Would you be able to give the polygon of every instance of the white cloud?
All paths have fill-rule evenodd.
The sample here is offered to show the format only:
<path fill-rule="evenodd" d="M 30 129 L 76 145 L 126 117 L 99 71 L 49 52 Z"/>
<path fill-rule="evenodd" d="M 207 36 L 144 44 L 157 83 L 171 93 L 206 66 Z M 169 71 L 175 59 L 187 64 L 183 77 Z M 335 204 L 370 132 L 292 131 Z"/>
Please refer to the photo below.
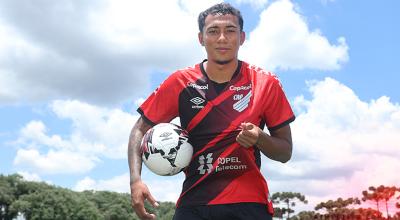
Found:
<path fill-rule="evenodd" d="M 75 184 L 74 190 L 78 191 L 91 190 L 95 190 L 99 191 L 106 190 L 124 193 L 126 193 L 130 192 L 129 185 L 130 180 L 128 172 L 124 174 L 119 176 L 116 176 L 108 180 L 99 180 L 97 181 L 89 177 L 85 177 L 85 178 L 77 182 L 76 186 Z"/>
<path fill-rule="evenodd" d="M 286 69 L 302 69 L 307 68 L 325 70 L 336 70 L 340 68 L 343 63 L 347 62 L 348 58 L 348 47 L 344 37 L 337 38 L 337 45 L 330 44 L 327 38 L 318 30 L 310 31 L 305 18 L 296 11 L 293 3 L 288 0 L 280 0 L 273 3 L 265 10 L 260 15 L 260 20 L 256 28 L 248 35 L 241 52 L 241 57 L 251 62 L 268 68 L 273 70 L 277 68 Z"/>
<path fill-rule="evenodd" d="M 184 174 L 180 173 L 174 176 L 158 176 L 150 172 L 146 167 L 142 170 L 146 173 L 142 177 L 142 179 L 149 189 L 154 198 L 158 201 L 169 201 L 176 202 L 181 192 L 184 179 Z"/>
<path fill-rule="evenodd" d="M 85 178 L 77 182 L 77 183 L 74 188 L 74 190 L 78 191 L 93 190 L 101 190 L 103 189 L 98 189 L 98 187 L 96 187 L 96 181 L 89 177 L 85 177 Z M 115 190 L 114 188 L 113 191 Z"/>
<path fill-rule="evenodd" d="M 101 158 L 122 159 L 126 159 L 126 150 L 130 131 L 138 115 L 135 116 L 117 109 L 102 108 L 75 100 L 57 100 L 52 102 L 50 108 L 59 119 L 66 119 L 72 122 L 71 133 L 63 135 L 55 134 L 48 134 L 52 131 L 41 121 L 31 121 L 21 129 L 20 136 L 16 142 L 19 148 L 14 164 L 21 167 L 41 173 L 85 173 L 94 168 Z"/>
<path fill-rule="evenodd" d="M 59 118 L 72 120 L 73 130 L 68 141 L 78 150 L 89 153 L 91 152 L 111 158 L 126 158 L 126 150 L 129 134 L 132 127 L 139 115 L 134 116 L 119 109 L 113 109 L 103 108 L 74 100 L 63 101 L 58 99 L 51 104 L 51 108 Z"/>
<path fill-rule="evenodd" d="M 174 46 L 180 43 L 192 45 L 193 39 L 196 35 L 191 35 L 196 33 L 196 18 L 188 11 L 182 9 L 179 1 L 140 1 L 136 0 L 132 1 L 118 0 L 107 2 L 105 7 L 91 15 L 90 19 L 94 26 L 93 28 L 95 32 L 102 33 L 105 40 L 108 40 L 120 49 L 131 51 L 135 53 L 142 52 L 144 56 L 152 55 L 154 59 L 159 55 L 153 51 L 150 53 L 149 49 L 153 49 L 163 51 L 171 46 Z M 183 7 L 185 3 L 191 1 L 182 1 Z M 151 16 L 149 16 L 149 10 L 151 10 Z M 179 24 L 176 28 L 174 24 Z M 151 45 L 147 44 L 152 41 Z M 178 35 L 176 31 L 180 31 Z"/>
<path fill-rule="evenodd" d="M 14 165 L 23 167 L 27 170 L 34 172 L 49 174 L 56 174 L 60 173 L 67 174 L 84 173 L 89 171 L 95 167 L 96 158 L 87 156 L 76 152 L 64 151 L 56 151 L 50 150 L 45 154 L 41 154 L 38 150 L 34 149 L 19 149 L 16 156 L 14 160 Z"/>
<path fill-rule="evenodd" d="M 30 2 L 0 1 L 0 8 L 0 73 L 0 103 L 45 101 L 61 98 L 68 98 L 103 104 L 118 103 L 141 96 L 149 86 L 151 73 L 155 71 L 170 72 L 199 61 L 204 57 L 201 48 L 197 41 L 197 13 L 218 1 L 172 0 L 165 1 L 155 0 L 144 1 L 104 0 L 89 4 L 75 1 L 59 1 L 31 4 Z"/>
<path fill-rule="evenodd" d="M 5 102 L 9 102 L 13 100 L 18 99 L 20 94 L 24 89 L 25 84 L 20 81 L 16 73 L 12 68 L 13 60 L 20 59 L 24 59 L 28 63 L 34 62 L 36 57 L 40 56 L 42 52 L 40 48 L 32 44 L 27 41 L 11 27 L 7 25 L 0 18 L 0 84 L 0 103 Z"/>
<path fill-rule="evenodd" d="M 32 4 L 27 1 L 0 1 L 0 85 L 0 103 L 26 103 L 59 99 L 75 99 L 98 104 L 119 104 L 129 99 L 136 99 L 143 96 L 150 87 L 150 75 L 155 72 L 170 72 L 198 62 L 204 58 L 204 50 L 197 42 L 197 17 L 199 12 L 220 1 L 214 0 L 201 1 L 193 0 L 150 0 L 146 1 L 134 0 L 101 0 L 91 4 L 74 1 L 56 1 Z M 304 18 L 294 11 L 292 2 L 285 0 L 272 3 L 261 15 L 257 28 L 251 32 L 242 52 L 248 62 L 260 64 L 272 69 L 277 67 L 295 69 L 310 68 L 327 70 L 338 69 L 342 63 L 347 61 L 347 46 L 343 37 L 339 38 L 336 45 L 330 44 L 326 38 L 317 30 L 310 32 Z M 264 8 L 267 0 L 237 0 L 237 4 L 249 4 Z"/>
<path fill-rule="evenodd" d="M 22 144 L 24 144 L 30 148 L 40 148 L 41 145 L 53 147 L 52 148 L 62 148 L 66 149 L 71 147 L 64 141 L 62 139 L 59 135 L 52 135 L 50 136 L 45 133 L 47 133 L 47 129 L 44 123 L 40 121 L 30 121 L 25 127 L 21 129 L 21 137 L 24 137 L 19 139 L 17 143 Z"/>
<path fill-rule="evenodd" d="M 17 173 L 22 176 L 24 179 L 25 180 L 30 181 L 34 181 L 39 182 L 43 180 L 41 178 L 38 174 L 34 173 L 26 172 L 22 171 Z"/>
<path fill-rule="evenodd" d="M 389 98 L 384 96 L 375 100 L 363 101 L 350 88 L 331 78 L 327 78 L 322 81 L 316 81 L 308 83 L 311 98 L 307 99 L 302 96 L 297 97 L 293 104 L 298 113 L 296 121 L 292 125 L 292 131 L 294 147 L 293 159 L 285 164 L 265 161 L 263 171 L 270 181 L 272 191 L 295 191 L 300 192 L 320 202 L 329 199 L 343 198 L 355 196 L 361 197 L 362 190 L 367 190 L 369 186 L 378 186 L 382 184 L 390 186 L 400 183 L 400 176 L 395 174 L 400 168 L 400 145 L 398 141 L 398 135 L 400 131 L 400 104 L 392 103 Z"/>
<path fill-rule="evenodd" d="M 150 192 L 157 201 L 171 201 L 176 202 L 179 196 L 183 180 L 183 175 L 178 175 L 169 177 L 163 176 L 156 176 L 152 173 L 150 173 L 151 177 L 144 176 L 142 178 L 144 182 L 149 188 Z M 130 193 L 129 181 L 130 183 L 129 173 L 126 173 L 107 180 L 95 180 L 89 177 L 86 177 L 76 183 L 74 190 L 78 191 L 91 190 L 107 190 L 125 193 Z M 146 169 L 143 171 L 148 174 L 149 171 Z"/>
<path fill-rule="evenodd" d="M 262 8 L 270 1 L 266 0 L 236 0 L 235 2 L 238 4 L 250 4 L 253 8 L 257 9 L 261 9 Z"/>

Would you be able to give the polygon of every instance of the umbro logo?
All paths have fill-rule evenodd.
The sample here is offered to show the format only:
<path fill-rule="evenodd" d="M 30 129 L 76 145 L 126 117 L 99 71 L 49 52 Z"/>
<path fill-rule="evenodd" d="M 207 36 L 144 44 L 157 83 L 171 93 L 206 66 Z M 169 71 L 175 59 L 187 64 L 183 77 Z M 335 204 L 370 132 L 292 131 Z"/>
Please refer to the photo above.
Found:
<path fill-rule="evenodd" d="M 165 132 L 161 134 L 160 133 L 160 137 L 167 137 L 173 134 L 171 133 L 173 132 Z"/>
<path fill-rule="evenodd" d="M 205 100 L 199 97 L 194 97 L 196 98 L 192 98 L 190 101 L 195 104 L 198 105 L 199 105 L 205 102 Z"/>
<path fill-rule="evenodd" d="M 171 134 L 172 136 L 172 132 L 165 132 L 159 135 L 159 137 L 163 139 L 160 140 L 164 141 L 167 140 L 172 139 Z"/>

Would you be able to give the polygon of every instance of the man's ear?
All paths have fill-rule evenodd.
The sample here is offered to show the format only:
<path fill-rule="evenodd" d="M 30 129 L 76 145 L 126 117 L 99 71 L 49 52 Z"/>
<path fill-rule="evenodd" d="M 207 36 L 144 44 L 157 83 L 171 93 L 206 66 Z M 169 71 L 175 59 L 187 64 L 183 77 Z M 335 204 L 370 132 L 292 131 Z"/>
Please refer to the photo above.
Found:
<path fill-rule="evenodd" d="M 242 45 L 245 41 L 245 39 L 246 35 L 244 31 L 243 30 L 240 34 L 240 45 Z"/>
<path fill-rule="evenodd" d="M 199 42 L 203 47 L 204 45 L 204 41 L 202 32 L 199 32 L 198 34 L 198 38 Z"/>

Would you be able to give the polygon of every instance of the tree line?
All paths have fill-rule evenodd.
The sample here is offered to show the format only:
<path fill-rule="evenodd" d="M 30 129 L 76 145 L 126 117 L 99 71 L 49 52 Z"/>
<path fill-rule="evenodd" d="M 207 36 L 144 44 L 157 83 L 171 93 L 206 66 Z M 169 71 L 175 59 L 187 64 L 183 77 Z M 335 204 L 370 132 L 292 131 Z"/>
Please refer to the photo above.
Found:
<path fill-rule="evenodd" d="M 43 182 L 25 181 L 19 174 L 7 175 L 9 176 L 0 175 L 0 220 L 11 220 L 17 218 L 20 214 L 27 220 L 67 220 L 71 219 L 88 220 L 140 220 L 133 211 L 130 200 L 130 195 L 126 193 L 121 193 L 105 191 L 88 191 L 78 192 L 55 186 Z M 155 209 L 149 204 L 145 204 L 146 208 L 157 215 L 159 220 L 171 220 L 175 209 L 175 204 L 171 202 L 161 202 L 159 208 Z"/>
<path fill-rule="evenodd" d="M 99 219 L 110 220 L 122 220 L 129 219 L 134 220 L 139 219 L 133 211 L 131 205 L 129 194 L 106 191 L 88 191 L 78 192 L 55 186 L 42 182 L 26 181 L 19 174 L 7 175 L 0 175 L 0 220 L 10 220 L 15 219 L 20 216 L 27 220 L 62 220 L 66 219 L 95 220 Z M 307 220 L 316 219 L 320 220 L 373 219 L 396 219 L 400 220 L 400 188 L 393 186 L 390 187 L 381 185 L 377 187 L 372 186 L 362 192 L 362 198 L 352 198 L 331 200 L 317 204 L 313 211 L 302 211 L 293 216 L 295 203 L 308 203 L 305 196 L 300 193 L 290 192 L 279 192 L 272 194 L 271 199 L 275 206 L 275 213 L 274 217 L 281 219 L 296 220 Z M 159 220 L 171 220 L 174 214 L 175 204 L 171 202 L 160 202 L 159 208 L 155 209 L 147 203 L 145 205 L 147 210 L 157 215 Z M 376 205 L 375 209 L 358 207 L 364 202 L 372 201 Z M 389 215 L 389 203 L 394 203 L 399 210 L 396 214 Z M 379 208 L 384 206 L 383 211 Z"/>
<path fill-rule="evenodd" d="M 319 203 L 315 206 L 314 211 L 302 211 L 294 216 L 289 216 L 294 212 L 293 208 L 296 204 L 296 202 L 307 204 L 308 202 L 303 194 L 291 192 L 279 192 L 275 193 L 271 196 L 271 200 L 275 205 L 274 209 L 275 213 L 275 217 L 282 219 L 284 218 L 288 220 L 310 220 L 308 219 L 324 220 L 381 220 L 385 219 L 400 220 L 400 188 L 393 186 L 385 186 L 381 185 L 377 187 L 371 186 L 366 190 L 362 191 L 362 195 L 361 199 L 357 197 L 344 199 L 340 198 Z M 364 202 L 368 202 L 371 201 L 376 205 L 376 209 L 359 207 Z M 389 202 L 394 203 L 398 211 L 394 214 L 390 215 L 389 210 Z M 385 206 L 384 210 L 380 210 L 381 203 Z"/>

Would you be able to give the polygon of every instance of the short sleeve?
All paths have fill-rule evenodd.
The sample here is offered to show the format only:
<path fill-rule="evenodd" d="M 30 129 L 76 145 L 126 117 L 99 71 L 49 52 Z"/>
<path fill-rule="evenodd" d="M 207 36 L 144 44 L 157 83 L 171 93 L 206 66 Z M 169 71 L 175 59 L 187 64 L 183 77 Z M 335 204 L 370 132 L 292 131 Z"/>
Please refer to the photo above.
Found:
<path fill-rule="evenodd" d="M 265 92 L 265 101 L 266 103 L 263 115 L 267 126 L 269 130 L 274 130 L 278 129 L 287 125 L 295 120 L 295 116 L 293 112 L 289 102 L 287 99 L 280 82 L 276 76 L 272 75 L 268 81 L 267 86 Z"/>
<path fill-rule="evenodd" d="M 145 121 L 152 125 L 165 122 L 169 122 L 173 119 L 178 116 L 178 106 L 179 88 L 179 84 L 177 78 L 177 73 L 174 73 L 167 78 L 145 101 L 137 110 L 141 114 Z"/>

